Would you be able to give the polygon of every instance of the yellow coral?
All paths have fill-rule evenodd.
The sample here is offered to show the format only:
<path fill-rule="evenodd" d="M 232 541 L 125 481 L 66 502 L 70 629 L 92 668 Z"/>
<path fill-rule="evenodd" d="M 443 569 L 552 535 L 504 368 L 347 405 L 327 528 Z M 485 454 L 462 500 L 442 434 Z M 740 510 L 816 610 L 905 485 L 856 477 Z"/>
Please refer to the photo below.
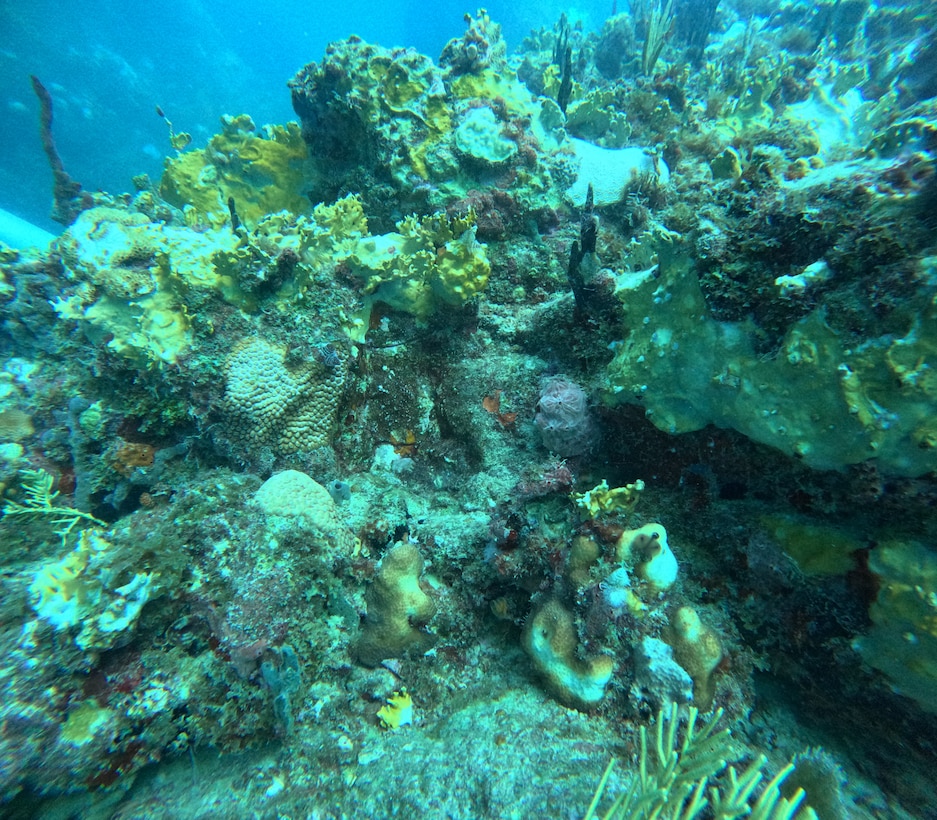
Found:
<path fill-rule="evenodd" d="M 524 648 L 538 671 L 543 677 L 550 691 L 564 704 L 578 709 L 588 709 L 597 705 L 604 697 L 606 687 L 614 672 L 614 659 L 606 655 L 599 655 L 587 660 L 580 660 L 577 656 L 578 640 L 572 614 L 556 599 L 549 601 L 532 613 L 527 622 L 522 640 Z"/>
<path fill-rule="evenodd" d="M 533 97 L 524 84 L 520 82 L 512 71 L 495 71 L 491 69 L 486 69 L 476 74 L 462 74 L 451 82 L 451 92 L 457 99 L 466 100 L 478 99 L 485 100 L 503 99 L 510 116 L 515 117 L 534 114 L 535 109 Z"/>
<path fill-rule="evenodd" d="M 486 288 L 490 271 L 490 265 L 480 245 L 475 239 L 474 230 L 468 230 L 458 238 L 447 243 L 437 252 L 435 276 L 431 280 L 433 292 L 438 299 L 451 306 L 459 306 L 470 300 Z"/>
<path fill-rule="evenodd" d="M 79 623 L 90 594 L 86 579 L 81 576 L 88 565 L 92 551 L 106 545 L 96 536 L 87 532 L 82 534 L 79 545 L 60 560 L 43 566 L 36 574 L 29 588 L 30 604 L 41 618 L 48 621 L 57 629 L 75 625 Z"/>
<path fill-rule="evenodd" d="M 604 478 L 601 483 L 585 493 L 573 495 L 576 504 L 588 513 L 591 518 L 595 518 L 601 513 L 609 513 L 618 511 L 629 512 L 633 510 L 639 499 L 639 495 L 646 485 L 640 480 L 622 487 L 610 488 Z"/>
<path fill-rule="evenodd" d="M 29 587 L 30 604 L 40 618 L 52 624 L 56 630 L 68 627 L 81 626 L 74 642 L 82 649 L 105 649 L 112 645 L 116 635 L 133 627 L 142 608 L 152 593 L 156 576 L 149 573 L 136 573 L 129 582 L 120 586 L 113 586 L 118 573 L 112 567 L 115 556 L 111 543 L 92 529 L 81 532 L 77 546 L 62 559 L 40 568 Z"/>
<path fill-rule="evenodd" d="M 397 223 L 398 232 L 361 238 L 347 259 L 352 271 L 363 280 L 365 293 L 395 309 L 426 319 L 440 303 L 457 307 L 479 294 L 487 285 L 490 268 L 484 246 L 474 239 L 474 213 L 462 217 L 450 217 L 440 214 L 420 219 L 412 216 Z"/>
<path fill-rule="evenodd" d="M 713 675 L 723 656 L 722 644 L 717 633 L 710 627 L 702 623 L 698 613 L 692 607 L 680 607 L 671 618 L 669 627 L 664 634 L 664 638 L 673 648 L 675 661 L 690 675 L 694 683 L 694 702 L 701 711 L 707 711 L 711 708 L 715 690 Z"/>
<path fill-rule="evenodd" d="M 368 666 L 374 666 L 386 658 L 398 657 L 409 650 L 418 653 L 428 651 L 435 638 L 422 629 L 432 618 L 436 611 L 435 601 L 422 589 L 420 579 L 424 562 L 414 544 L 400 541 L 382 557 L 375 577 L 366 593 L 367 615 L 362 631 L 353 649 L 358 661 Z"/>
<path fill-rule="evenodd" d="M 112 710 L 100 707 L 95 700 L 86 700 L 80 706 L 69 713 L 60 735 L 62 741 L 77 747 L 83 746 L 91 742 L 100 732 L 111 724 L 118 715 Z"/>
<path fill-rule="evenodd" d="M 52 303 L 60 317 L 79 321 L 92 343 L 104 344 L 147 367 L 174 363 L 190 349 L 193 341 L 188 307 L 213 292 L 239 307 L 250 307 L 250 301 L 238 288 L 235 277 L 238 265 L 244 263 L 243 256 L 237 257 L 239 239 L 229 230 L 196 231 L 148 221 L 145 216 L 104 207 L 85 210 L 57 243 L 67 268 L 83 281 L 71 296 Z"/>
<path fill-rule="evenodd" d="M 159 190 L 165 200 L 179 208 L 191 206 L 205 223 L 218 227 L 229 221 L 228 199 L 233 198 L 239 218 L 254 226 L 264 215 L 284 210 L 298 214 L 311 211 L 311 204 L 303 192 L 305 183 L 303 164 L 307 156 L 307 149 L 297 123 L 291 122 L 284 126 L 266 127 L 264 136 L 256 135 L 257 128 L 248 116 L 222 118 L 223 131 L 211 139 L 205 149 L 193 151 L 167 161 Z"/>
<path fill-rule="evenodd" d="M 404 687 L 388 698 L 386 704 L 376 713 L 383 727 L 390 730 L 395 730 L 405 725 L 411 725 L 413 721 L 413 699 Z"/>

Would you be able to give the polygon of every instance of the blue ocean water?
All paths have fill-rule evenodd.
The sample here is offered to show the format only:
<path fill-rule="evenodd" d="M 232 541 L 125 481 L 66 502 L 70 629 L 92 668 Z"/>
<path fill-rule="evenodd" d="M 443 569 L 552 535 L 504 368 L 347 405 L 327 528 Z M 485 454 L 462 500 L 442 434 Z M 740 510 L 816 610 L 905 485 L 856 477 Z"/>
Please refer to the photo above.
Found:
<path fill-rule="evenodd" d="M 629 3 L 498 3 L 479 9 L 444 3 L 187 3 L 5 3 L 0 6 L 0 660 L 0 818 L 607 818 L 613 820 L 937 819 L 937 9 L 932 0 L 633 0 Z"/>
<path fill-rule="evenodd" d="M 217 131 L 222 114 L 249 113 L 259 124 L 285 121 L 293 117 L 285 84 L 300 66 L 319 57 L 328 43 L 354 34 L 385 47 L 411 47 L 435 58 L 460 26 L 464 13 L 476 10 L 450 0 L 437 3 L 392 2 L 376 4 L 368 0 L 312 6 L 303 2 L 250 3 L 239 0 L 222 4 L 188 1 L 147 3 L 94 2 L 5 2 L 0 9 L 3 44 L 0 53 L 0 97 L 5 115 L 0 120 L 0 142 L 4 147 L 0 170 L 0 207 L 50 230 L 46 161 L 36 136 L 37 108 L 28 77 L 37 74 L 54 94 L 57 140 L 73 176 L 89 188 L 114 192 L 131 190 L 130 177 L 143 172 L 158 178 L 168 146 L 166 127 L 153 111 L 158 104 L 179 129 L 191 132 L 199 146 Z M 503 25 L 506 40 L 512 49 L 533 29 L 552 24 L 566 7 L 553 0 L 545 4 L 503 3 L 487 8 Z M 610 0 L 572 12 L 575 18 L 596 26 L 611 9 Z"/>

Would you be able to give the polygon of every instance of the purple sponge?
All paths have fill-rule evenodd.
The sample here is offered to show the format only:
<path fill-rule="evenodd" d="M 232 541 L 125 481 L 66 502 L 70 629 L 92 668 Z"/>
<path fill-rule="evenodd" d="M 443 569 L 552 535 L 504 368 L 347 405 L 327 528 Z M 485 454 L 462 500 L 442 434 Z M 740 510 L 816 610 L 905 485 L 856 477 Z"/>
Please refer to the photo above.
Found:
<path fill-rule="evenodd" d="M 563 376 L 555 376 L 544 380 L 541 385 L 541 391 L 535 423 L 540 430 L 542 441 L 545 447 L 562 457 L 582 456 L 590 451 L 595 441 L 595 429 L 588 412 L 588 401 L 585 392 L 574 382 Z"/>

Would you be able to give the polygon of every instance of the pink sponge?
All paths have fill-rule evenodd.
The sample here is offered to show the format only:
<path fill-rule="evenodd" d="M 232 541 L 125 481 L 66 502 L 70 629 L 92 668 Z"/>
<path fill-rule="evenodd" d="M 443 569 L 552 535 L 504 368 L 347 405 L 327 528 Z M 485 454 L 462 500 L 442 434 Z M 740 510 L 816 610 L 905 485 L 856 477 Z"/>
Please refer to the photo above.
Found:
<path fill-rule="evenodd" d="M 595 429 L 588 411 L 588 401 L 585 392 L 574 382 L 563 376 L 556 376 L 544 380 L 541 386 L 541 391 L 535 423 L 540 428 L 543 445 L 561 457 L 569 457 L 583 455 L 591 450 L 595 441 Z"/>

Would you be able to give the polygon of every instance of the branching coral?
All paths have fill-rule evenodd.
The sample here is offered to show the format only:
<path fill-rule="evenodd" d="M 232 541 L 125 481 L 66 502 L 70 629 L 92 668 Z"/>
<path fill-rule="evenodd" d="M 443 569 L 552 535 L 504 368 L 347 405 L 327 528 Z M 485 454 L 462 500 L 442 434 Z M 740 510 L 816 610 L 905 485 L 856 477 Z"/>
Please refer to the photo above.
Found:
<path fill-rule="evenodd" d="M 735 767 L 729 767 L 725 784 L 713 785 L 713 779 L 725 768 L 730 730 L 715 730 L 723 711 L 717 709 L 710 721 L 697 731 L 698 710 L 691 708 L 682 742 L 677 746 L 678 706 L 662 707 L 657 719 L 654 762 L 650 760 L 646 727 L 641 727 L 639 768 L 628 789 L 618 797 L 604 814 L 598 814 L 598 806 L 604 795 L 615 761 L 608 764 L 583 820 L 644 820 L 652 818 L 690 820 L 702 816 L 705 809 L 711 805 L 711 816 L 716 820 L 732 820 L 743 816 L 759 820 L 791 820 L 801 807 L 804 795 L 800 789 L 788 799 L 780 796 L 780 786 L 794 767 L 787 765 L 767 784 L 757 799 L 752 797 L 764 778 L 765 757 L 760 755 L 739 775 Z"/>
<path fill-rule="evenodd" d="M 51 490 L 54 479 L 52 475 L 42 470 L 25 470 L 22 475 L 23 501 L 8 500 L 3 508 L 3 517 L 45 518 L 54 528 L 55 533 L 61 537 L 64 547 L 68 536 L 76 526 L 83 522 L 104 526 L 104 522 L 87 513 L 68 506 L 54 504 L 59 492 Z"/>

